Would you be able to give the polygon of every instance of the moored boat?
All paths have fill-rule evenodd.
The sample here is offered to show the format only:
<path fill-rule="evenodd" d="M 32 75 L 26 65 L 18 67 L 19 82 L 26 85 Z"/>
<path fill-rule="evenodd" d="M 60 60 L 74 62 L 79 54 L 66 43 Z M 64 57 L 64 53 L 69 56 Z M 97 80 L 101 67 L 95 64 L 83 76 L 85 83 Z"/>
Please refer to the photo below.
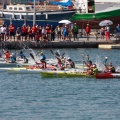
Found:
<path fill-rule="evenodd" d="M 5 24 L 10 25 L 8 24 L 13 23 L 16 28 L 19 27 L 20 27 L 24 24 L 32 26 L 34 24 L 38 24 L 36 25 L 42 26 L 48 24 L 55 26 L 58 25 L 58 21 L 62 20 L 63 19 L 68 19 L 75 13 L 75 9 L 67 10 L 63 10 L 58 7 L 57 11 L 56 8 L 54 11 L 54 9 L 52 10 L 52 8 L 47 5 L 47 7 L 45 8 L 45 7 L 40 5 L 39 7 L 38 5 L 39 9 L 37 9 L 37 7 L 32 5 L 18 4 L 9 4 L 11 5 L 6 5 L 6 8 L 1 9 L 0 12 L 0 19 L 4 20 L 5 22 Z M 51 8 L 51 10 L 48 10 L 46 8 L 50 8 Z M 18 23 L 19 21 L 19 25 Z"/>
<path fill-rule="evenodd" d="M 91 28 L 100 28 L 99 25 L 99 23 L 103 20 L 107 19 L 113 21 L 114 25 L 113 23 L 112 27 L 117 27 L 115 26 L 119 23 L 120 19 L 120 1 L 117 5 L 117 2 L 116 5 L 112 6 L 110 6 L 110 4 L 111 0 L 105 3 L 96 3 L 96 0 L 82 0 L 84 1 L 75 0 L 77 1 L 76 4 L 79 2 L 80 2 L 79 5 L 81 4 L 81 6 L 79 6 L 79 8 L 77 12 L 70 18 L 70 20 L 77 23 L 80 28 L 85 28 L 86 24 L 90 23 L 89 24 L 93 27 Z M 96 10 L 96 7 L 99 7 L 99 10 Z M 106 6 L 106 8 L 105 8 L 102 6 Z"/>

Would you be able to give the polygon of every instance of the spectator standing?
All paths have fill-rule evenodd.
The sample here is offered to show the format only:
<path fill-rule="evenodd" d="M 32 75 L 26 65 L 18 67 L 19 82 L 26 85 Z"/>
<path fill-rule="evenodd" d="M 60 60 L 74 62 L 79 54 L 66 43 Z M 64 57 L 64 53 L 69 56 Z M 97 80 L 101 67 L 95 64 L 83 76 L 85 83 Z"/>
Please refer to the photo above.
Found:
<path fill-rule="evenodd" d="M 28 25 L 27 27 L 28 31 L 28 40 L 32 41 L 31 40 L 33 39 L 31 26 Z"/>
<path fill-rule="evenodd" d="M 108 23 L 107 24 L 105 28 L 105 32 L 106 40 L 110 40 L 110 27 Z"/>
<path fill-rule="evenodd" d="M 74 42 L 76 38 L 77 41 L 78 37 L 77 39 L 78 31 L 78 27 L 75 22 L 74 25 L 73 30 Z"/>
<path fill-rule="evenodd" d="M 63 33 L 63 40 L 66 40 L 67 34 L 67 26 L 66 25 L 62 27 L 64 28 L 62 29 Z"/>
<path fill-rule="evenodd" d="M 3 42 L 5 40 L 6 42 L 5 38 L 5 34 L 6 28 L 4 24 L 0 29 L 2 37 Z"/>
<path fill-rule="evenodd" d="M 23 42 L 23 37 L 25 37 L 25 42 L 27 40 L 27 36 L 28 30 L 25 24 L 24 23 L 21 29 L 22 31 L 22 40 Z"/>
<path fill-rule="evenodd" d="M 12 35 L 14 38 L 14 42 L 15 40 L 15 28 L 13 24 L 11 23 L 9 27 L 10 35 L 10 40 L 12 40 Z"/>
<path fill-rule="evenodd" d="M 87 39 L 89 42 L 90 31 L 91 33 L 91 28 L 88 23 L 85 29 Z"/>
<path fill-rule="evenodd" d="M 47 24 L 45 29 L 46 29 L 47 38 L 50 39 L 50 37 L 51 29 L 49 24 Z"/>
<path fill-rule="evenodd" d="M 31 29 L 32 31 L 32 36 L 35 41 L 35 35 L 37 31 L 36 25 L 33 25 Z"/>
<path fill-rule="evenodd" d="M 10 27 L 6 26 L 5 36 L 5 40 L 9 40 L 9 34 L 10 30 L 9 32 L 9 28 Z"/>
<path fill-rule="evenodd" d="M 59 40 L 61 41 L 61 29 L 59 25 L 56 27 L 56 28 L 58 39 Z"/>
<path fill-rule="evenodd" d="M 68 28 L 68 40 L 71 41 L 72 34 L 72 30 L 70 26 Z"/>
<path fill-rule="evenodd" d="M 101 40 L 104 40 L 105 34 L 105 30 L 103 26 L 100 30 L 100 36 Z"/>
<path fill-rule="evenodd" d="M 120 37 L 120 25 L 119 23 L 116 27 L 115 32 L 116 30 L 116 37 L 119 37 Z M 119 39 L 120 39 L 120 38 L 119 38 Z"/>
<path fill-rule="evenodd" d="M 51 24 L 51 41 L 54 41 L 55 39 L 55 29 Z"/>
<path fill-rule="evenodd" d="M 16 33 L 17 41 L 21 41 L 21 34 L 20 27 L 18 27 L 16 31 Z"/>
<path fill-rule="evenodd" d="M 46 30 L 45 27 L 42 27 L 42 38 L 46 35 Z M 43 39 L 42 39 L 43 40 Z"/>

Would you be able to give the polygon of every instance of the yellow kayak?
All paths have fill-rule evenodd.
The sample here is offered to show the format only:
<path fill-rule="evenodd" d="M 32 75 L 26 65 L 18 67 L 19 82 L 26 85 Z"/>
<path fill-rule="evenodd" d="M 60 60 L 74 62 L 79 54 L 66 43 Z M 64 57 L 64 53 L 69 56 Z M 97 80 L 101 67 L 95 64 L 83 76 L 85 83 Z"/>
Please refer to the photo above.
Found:
<path fill-rule="evenodd" d="M 40 73 L 43 78 L 48 77 L 59 77 L 57 78 L 62 77 L 60 78 L 65 77 L 71 78 L 76 77 L 94 77 L 94 75 L 89 75 L 91 76 L 86 75 L 86 72 L 70 71 L 61 71 L 63 70 L 56 71 L 52 71 L 48 70 L 50 71 L 41 71 Z"/>

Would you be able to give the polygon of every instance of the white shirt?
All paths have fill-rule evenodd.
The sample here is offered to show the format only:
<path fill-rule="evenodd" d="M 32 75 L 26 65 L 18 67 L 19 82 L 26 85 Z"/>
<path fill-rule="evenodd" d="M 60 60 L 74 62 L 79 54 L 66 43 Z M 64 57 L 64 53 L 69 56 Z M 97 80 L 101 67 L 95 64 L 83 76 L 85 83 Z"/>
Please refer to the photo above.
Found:
<path fill-rule="evenodd" d="M 5 33 L 6 29 L 6 27 L 2 27 L 0 28 L 1 32 L 1 33 Z"/>

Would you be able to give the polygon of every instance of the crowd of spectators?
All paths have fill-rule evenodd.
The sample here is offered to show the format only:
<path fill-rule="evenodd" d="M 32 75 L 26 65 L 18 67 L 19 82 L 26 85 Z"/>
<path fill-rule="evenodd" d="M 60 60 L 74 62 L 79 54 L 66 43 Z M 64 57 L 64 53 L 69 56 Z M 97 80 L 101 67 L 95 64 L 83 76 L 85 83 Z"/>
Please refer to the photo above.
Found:
<path fill-rule="evenodd" d="M 6 41 L 35 41 L 37 42 L 42 41 L 54 41 L 56 39 L 60 41 L 64 40 L 69 41 L 71 41 L 71 37 L 74 37 L 74 40 L 78 40 L 77 36 L 78 32 L 78 30 L 79 30 L 77 25 L 75 24 L 77 23 L 71 24 L 73 23 L 69 24 L 64 24 L 61 26 L 59 25 L 55 27 L 51 25 L 47 24 L 46 26 L 40 26 L 36 25 L 36 24 L 32 26 L 23 24 L 21 27 L 15 28 L 14 24 L 11 23 L 9 26 L 4 26 L 6 25 L 1 26 L 0 30 L 1 40 Z"/>
<path fill-rule="evenodd" d="M 15 28 L 14 24 L 11 23 L 9 26 L 6 26 L 4 25 L 0 27 L 0 36 L 1 40 L 6 41 L 35 41 L 36 43 L 40 41 L 44 41 L 45 42 L 50 41 L 54 41 L 56 38 L 59 41 L 71 41 L 71 39 L 72 37 L 74 41 L 78 40 L 78 34 L 80 34 L 80 32 L 78 27 L 76 23 L 65 24 L 59 25 L 55 27 L 51 25 L 47 24 L 46 26 L 39 26 L 36 24 L 32 26 L 24 24 L 21 27 Z M 102 40 L 107 39 L 105 40 L 110 40 L 110 27 L 108 23 L 105 27 L 101 27 L 100 31 L 99 29 L 100 39 Z M 86 37 L 88 42 L 91 34 L 91 28 L 89 24 L 88 23 L 84 29 L 84 34 Z M 115 31 L 117 36 L 120 36 L 120 26 L 119 23 L 117 27 L 116 25 Z M 95 35 L 98 37 L 98 34 Z"/>

